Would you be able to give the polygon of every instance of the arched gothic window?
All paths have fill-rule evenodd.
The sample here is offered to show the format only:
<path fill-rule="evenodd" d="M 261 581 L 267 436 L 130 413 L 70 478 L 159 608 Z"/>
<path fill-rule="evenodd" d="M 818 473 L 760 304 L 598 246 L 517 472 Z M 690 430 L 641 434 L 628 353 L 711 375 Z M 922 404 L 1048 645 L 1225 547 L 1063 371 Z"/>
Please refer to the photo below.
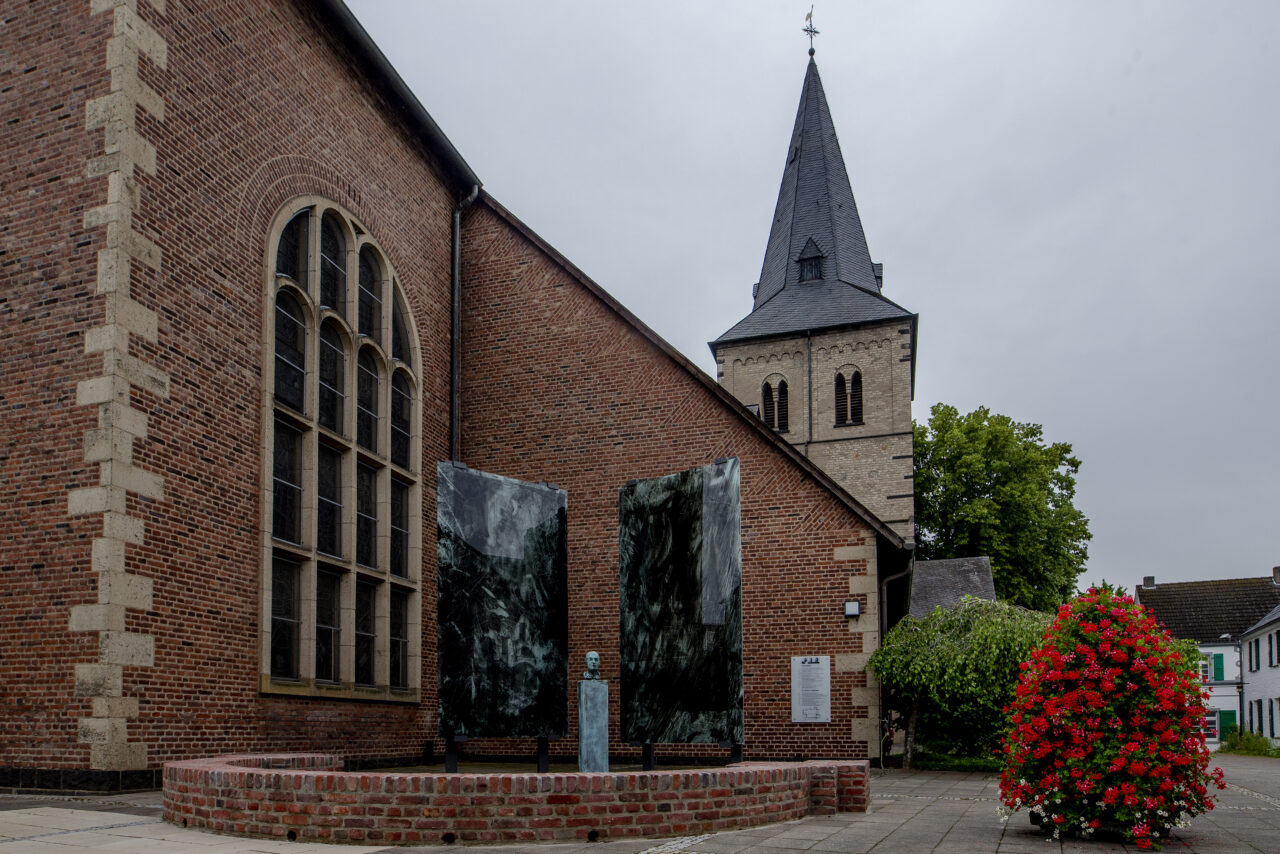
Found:
<path fill-rule="evenodd" d="M 259 689 L 268 693 L 418 702 L 421 667 L 421 538 L 420 383 L 413 323 L 392 266 L 371 235 L 340 207 L 319 197 L 298 199 L 277 215 L 266 263 L 268 289 L 266 336 L 263 501 L 263 663 Z M 347 281 L 358 282 L 356 292 L 348 295 Z"/>
<path fill-rule="evenodd" d="M 765 382 L 762 387 L 762 402 L 761 407 L 764 423 L 771 428 L 776 428 L 776 414 L 774 393 L 773 388 L 771 383 Z"/>

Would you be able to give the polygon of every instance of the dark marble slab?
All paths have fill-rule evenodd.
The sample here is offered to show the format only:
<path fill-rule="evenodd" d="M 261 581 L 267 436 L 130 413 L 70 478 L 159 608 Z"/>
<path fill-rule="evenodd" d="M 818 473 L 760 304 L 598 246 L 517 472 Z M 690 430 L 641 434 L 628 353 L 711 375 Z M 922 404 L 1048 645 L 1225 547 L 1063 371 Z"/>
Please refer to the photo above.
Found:
<path fill-rule="evenodd" d="M 743 743 L 743 724 L 739 460 L 731 459 L 668 476 L 630 483 L 619 492 L 621 731 L 623 741 L 666 743 Z"/>
<path fill-rule="evenodd" d="M 563 737 L 568 731 L 568 645 L 566 492 L 553 487 L 510 479 L 443 462 L 437 465 L 438 513 L 439 731 L 442 736 Z"/>

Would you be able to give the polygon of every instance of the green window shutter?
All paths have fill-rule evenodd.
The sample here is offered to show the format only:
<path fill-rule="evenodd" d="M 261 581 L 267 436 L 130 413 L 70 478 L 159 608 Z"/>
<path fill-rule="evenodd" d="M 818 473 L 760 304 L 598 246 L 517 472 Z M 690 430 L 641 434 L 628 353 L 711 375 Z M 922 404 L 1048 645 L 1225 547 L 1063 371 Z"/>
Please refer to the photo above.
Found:
<path fill-rule="evenodd" d="M 1224 677 L 1223 666 L 1223 654 L 1213 654 L 1213 681 L 1223 681 Z"/>
<path fill-rule="evenodd" d="M 1219 710 L 1220 732 L 1220 736 L 1225 737 L 1226 733 L 1237 726 L 1237 716 L 1235 710 Z"/>

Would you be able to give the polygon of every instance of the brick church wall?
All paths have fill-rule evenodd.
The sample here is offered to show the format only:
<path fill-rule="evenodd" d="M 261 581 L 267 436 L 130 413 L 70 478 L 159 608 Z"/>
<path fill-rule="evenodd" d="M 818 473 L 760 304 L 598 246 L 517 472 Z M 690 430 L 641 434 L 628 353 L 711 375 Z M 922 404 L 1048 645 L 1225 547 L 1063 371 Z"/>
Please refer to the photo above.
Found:
<path fill-rule="evenodd" d="M 447 457 L 450 214 L 454 194 L 379 97 L 353 75 L 350 58 L 320 31 L 302 4 L 245 0 L 206 3 L 78 2 L 23 5 L 5 25 L 5 42 L 19 51 L 3 71 L 14 111 L 0 147 L 8 183 L 0 238 L 0 333 L 4 339 L 0 562 L 0 677 L 6 686 L 0 717 L 0 769 L 52 768 L 41 784 L 56 785 L 56 769 L 87 769 L 91 749 L 80 721 L 94 716 L 97 700 L 76 684 L 77 667 L 100 660 L 99 636 L 70 629 L 72 608 L 98 603 L 102 576 L 94 570 L 93 540 L 104 536 L 104 515 L 69 515 L 68 493 L 98 484 L 99 464 L 85 460 L 85 434 L 98 425 L 94 407 L 77 405 L 77 384 L 100 374 L 103 355 L 85 353 L 89 331 L 103 324 L 108 297 L 94 287 L 109 228 L 85 222 L 86 212 L 108 201 L 112 177 L 87 171 L 109 145 L 103 129 L 86 128 L 86 103 L 111 94 L 112 22 L 132 12 L 165 43 L 166 62 L 137 61 L 139 80 L 162 100 L 162 119 L 139 107 L 136 133 L 156 148 L 154 175 L 138 167 L 132 228 L 157 249 L 157 269 L 135 260 L 123 279 L 132 299 L 156 315 L 154 341 L 134 334 L 124 352 L 168 379 L 168 397 L 134 385 L 128 403 L 146 419 L 146 436 L 132 439 L 132 466 L 164 480 L 161 498 L 127 493 L 126 514 L 140 523 L 141 541 L 124 544 L 124 570 L 153 584 L 149 606 L 124 610 L 124 630 L 142 649 L 123 669 L 116 712 L 137 701 L 136 712 L 111 724 L 128 743 L 146 745 L 145 765 L 228 750 L 342 749 L 347 755 L 416 757 L 434 725 L 434 693 L 425 689 L 422 706 L 280 698 L 258 694 L 259 646 L 261 374 L 267 228 L 278 207 L 294 196 L 314 192 L 352 210 L 385 249 L 400 276 L 423 343 L 423 459 Z M 424 489 L 424 553 L 435 552 L 434 492 Z M 66 778 L 69 787 L 107 785 L 102 776 Z M 0 786 L 37 783 L 0 770 Z M 425 630 L 424 658 L 434 660 L 434 627 Z"/>
<path fill-rule="evenodd" d="M 590 287 L 494 203 L 473 207 L 466 216 L 464 254 L 463 461 L 473 467 L 531 481 L 549 480 L 566 489 L 569 497 L 570 661 L 578 664 L 589 649 L 601 651 L 605 676 L 616 680 L 618 669 L 617 490 L 630 479 L 659 476 L 736 455 L 741 461 L 746 756 L 760 758 L 832 756 L 865 757 L 876 736 L 877 698 L 860 665 L 875 639 L 875 608 L 857 622 L 844 618 L 842 604 L 853 595 L 874 606 L 875 535 L 861 519 L 778 449 L 770 437 L 671 354 L 637 331 L 632 317 Z M 823 654 L 842 657 L 832 682 L 833 721 L 829 724 L 790 723 L 790 656 Z M 615 689 L 610 710 L 611 741 L 618 744 L 618 709 Z"/>

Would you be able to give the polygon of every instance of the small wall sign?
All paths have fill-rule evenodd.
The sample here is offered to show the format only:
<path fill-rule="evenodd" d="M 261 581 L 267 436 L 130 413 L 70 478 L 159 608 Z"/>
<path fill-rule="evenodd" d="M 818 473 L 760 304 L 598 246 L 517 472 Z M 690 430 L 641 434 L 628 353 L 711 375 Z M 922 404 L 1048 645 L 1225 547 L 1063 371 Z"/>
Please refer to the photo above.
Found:
<path fill-rule="evenodd" d="M 827 655 L 795 656 L 791 658 L 791 682 L 792 721 L 796 723 L 829 723 L 831 719 L 831 657 Z"/>

